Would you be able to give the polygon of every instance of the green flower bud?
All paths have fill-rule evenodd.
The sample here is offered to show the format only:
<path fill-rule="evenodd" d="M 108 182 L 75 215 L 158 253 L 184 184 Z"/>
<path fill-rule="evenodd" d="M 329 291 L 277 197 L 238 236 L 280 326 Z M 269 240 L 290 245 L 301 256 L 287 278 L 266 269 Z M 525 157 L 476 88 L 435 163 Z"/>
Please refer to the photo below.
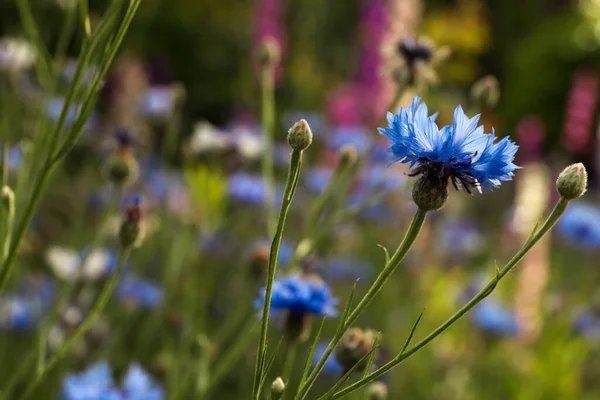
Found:
<path fill-rule="evenodd" d="M 258 54 L 259 62 L 262 66 L 274 65 L 279 63 L 281 55 L 281 49 L 279 43 L 275 38 L 271 37 L 265 37 L 262 42 L 260 46 Z"/>
<path fill-rule="evenodd" d="M 426 173 L 417 181 L 413 187 L 412 196 L 415 203 L 422 211 L 432 211 L 441 209 L 447 201 L 449 194 L 448 183 L 447 179 L 434 176 L 430 173 Z"/>
<path fill-rule="evenodd" d="M 277 377 L 272 383 L 271 387 L 271 391 L 272 397 L 275 400 L 280 399 L 282 396 L 285 390 L 286 386 L 284 382 L 281 377 Z"/>
<path fill-rule="evenodd" d="M 116 185 L 122 187 L 128 186 L 134 183 L 139 178 L 139 167 L 135 158 L 128 154 L 119 154 L 110 159 L 108 166 L 108 175 L 110 180 Z"/>
<path fill-rule="evenodd" d="M 289 129 L 287 139 L 289 144 L 294 150 L 298 150 L 300 151 L 304 150 L 310 146 L 312 142 L 313 135 L 309 125 L 306 120 L 302 119 L 297 122 Z"/>
<path fill-rule="evenodd" d="M 141 198 L 137 195 L 133 202 L 133 205 L 126 210 L 125 217 L 121 225 L 119 232 L 119 237 L 122 248 L 139 245 L 143 236 L 141 226 L 142 214 L 141 207 Z"/>
<path fill-rule="evenodd" d="M 356 162 L 358 158 L 358 154 L 357 150 L 355 146 L 351 144 L 345 144 L 340 150 L 340 159 L 339 161 L 340 167 L 345 168 L 352 165 Z"/>
<path fill-rule="evenodd" d="M 4 186 L 2 189 L 2 203 L 4 207 L 8 210 L 10 207 L 14 205 L 15 200 L 15 196 L 13 190 L 8 186 Z"/>
<path fill-rule="evenodd" d="M 365 356 L 371 351 L 375 342 L 378 333 L 369 329 L 365 330 L 358 328 L 351 328 L 345 333 L 336 349 L 336 358 L 346 372 L 351 369 Z M 374 358 L 377 359 L 377 353 Z"/>
<path fill-rule="evenodd" d="M 565 168 L 558 177 L 556 184 L 557 189 L 562 198 L 569 200 L 573 200 L 582 196 L 587 189 L 587 171 L 582 163 L 576 163 L 578 164 L 573 164 Z"/>
<path fill-rule="evenodd" d="M 367 391 L 367 399 L 372 400 L 386 400 L 388 396 L 388 390 L 387 385 L 383 382 L 378 381 L 373 383 L 368 386 Z"/>
<path fill-rule="evenodd" d="M 483 77 L 473 84 L 471 91 L 471 99 L 482 107 L 487 108 L 494 108 L 498 103 L 500 96 L 500 92 L 498 80 L 493 75 L 488 75 Z"/>

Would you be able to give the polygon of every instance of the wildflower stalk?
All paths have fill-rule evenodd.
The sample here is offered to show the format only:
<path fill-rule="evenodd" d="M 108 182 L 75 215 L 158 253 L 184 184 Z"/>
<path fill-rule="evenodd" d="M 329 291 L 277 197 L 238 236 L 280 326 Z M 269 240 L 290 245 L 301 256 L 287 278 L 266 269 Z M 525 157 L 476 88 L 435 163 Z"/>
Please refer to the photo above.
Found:
<path fill-rule="evenodd" d="M 34 44 L 38 55 L 38 59 L 35 65 L 37 76 L 42 86 L 47 87 L 51 81 L 51 63 L 47 48 L 43 42 L 32 12 L 29 0 L 17 0 L 17 5 L 21 21 L 22 21 L 24 29 L 28 37 Z"/>
<path fill-rule="evenodd" d="M 297 357 L 298 351 L 300 346 L 300 342 L 298 340 L 288 341 L 288 346 L 283 367 L 282 371 L 283 371 L 281 376 L 285 384 L 288 385 L 292 374 L 294 365 Z"/>
<path fill-rule="evenodd" d="M 272 289 L 275 277 L 280 246 L 287 214 L 291 204 L 298 183 L 302 162 L 302 150 L 293 149 L 291 153 L 291 157 L 287 180 L 281 205 L 279 217 L 275 233 L 271 247 L 267 277 L 263 310 L 262 315 L 260 339 L 259 339 L 254 381 L 253 394 L 253 399 L 259 400 L 261 390 L 260 383 L 264 370 L 264 362 L 266 354 L 267 344 L 267 335 Z"/>
<path fill-rule="evenodd" d="M 12 230 L 14 225 L 15 217 L 15 197 L 14 192 L 7 186 L 2 187 L 2 201 L 6 203 L 6 221 L 5 232 L 3 232 L 4 243 L 3 244 L 2 259 L 4 260 L 8 253 L 11 244 L 12 234 Z"/>
<path fill-rule="evenodd" d="M 264 153 L 262 163 L 262 170 L 265 187 L 265 204 L 267 216 L 267 226 L 269 238 L 273 236 L 275 232 L 276 226 L 275 198 L 275 180 L 273 163 L 273 159 L 275 120 L 275 106 L 274 89 L 275 71 L 274 64 L 270 63 L 265 63 L 261 68 L 262 106 L 262 126 L 264 133 Z"/>
<path fill-rule="evenodd" d="M 23 393 L 17 399 L 24 400 L 30 397 L 47 375 L 67 353 L 71 348 L 89 329 L 97 319 L 106 306 L 112 294 L 125 263 L 131 252 L 132 247 L 130 246 L 123 249 L 120 253 L 116 267 L 109 280 L 103 289 L 94 305 L 87 316 L 78 327 L 71 337 L 63 344 L 48 362 L 45 367 L 37 371 L 34 378 L 30 382 Z"/>
<path fill-rule="evenodd" d="M 498 270 L 494 279 L 489 282 L 486 286 L 452 316 L 423 339 L 410 348 L 402 352 L 397 356 L 385 365 L 344 389 L 336 393 L 332 399 L 340 398 L 353 392 L 384 374 L 421 349 L 451 326 L 470 310 L 493 292 L 497 285 L 524 257 L 533 247 L 537 243 L 548 233 L 560 218 L 566 209 L 569 201 L 561 197 L 551 213 L 539 230 L 534 230 L 530 238 L 521 249 L 502 269 Z"/>
<path fill-rule="evenodd" d="M 60 135 L 63 129 L 73 100 L 81 82 L 84 72 L 91 59 L 91 55 L 98 45 L 108 37 L 112 30 L 113 23 L 120 10 L 120 2 L 113 2 L 105 18 L 99 25 L 91 42 L 84 47 L 84 57 L 78 61 L 74 79 L 69 90 L 56 128 L 51 136 L 51 142 L 46 160 L 42 165 L 39 176 L 35 181 L 33 189 L 23 215 L 16 229 L 13 240 L 0 270 L 0 293 L 4 290 L 12 271 L 12 264 L 19 246 L 23 238 L 39 202 L 42 192 L 49 177 L 57 165 L 73 147 L 79 136 L 91 112 L 96 100 L 100 86 L 138 8 L 141 0 L 129 0 L 129 6 L 115 34 L 110 40 L 105 49 L 101 71 L 97 76 L 86 95 L 86 99 L 77 119 L 73 124 L 67 138 L 58 151 L 54 153 Z M 28 5 L 27 0 L 20 0 L 23 4 Z"/>
<path fill-rule="evenodd" d="M 413 218 L 410 226 L 403 240 L 393 255 L 386 264 L 364 296 L 348 317 L 341 321 L 336 334 L 328 345 L 323 354 L 296 397 L 296 399 L 305 399 L 308 393 L 324 366 L 328 358 L 332 353 L 346 331 L 357 319 L 383 287 L 384 284 L 400 263 L 413 245 L 426 219 L 427 211 L 418 209 Z"/>

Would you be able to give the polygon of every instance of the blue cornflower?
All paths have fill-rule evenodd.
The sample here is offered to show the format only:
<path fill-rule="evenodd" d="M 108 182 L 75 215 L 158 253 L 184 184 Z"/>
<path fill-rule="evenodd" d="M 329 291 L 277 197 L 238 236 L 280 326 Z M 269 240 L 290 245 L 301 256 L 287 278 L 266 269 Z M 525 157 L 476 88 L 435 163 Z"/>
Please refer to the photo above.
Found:
<path fill-rule="evenodd" d="M 122 397 L 113 383 L 112 374 L 109 365 L 105 362 L 101 362 L 91 367 L 80 374 L 74 374 L 67 376 L 63 382 L 62 395 L 62 400 L 122 400 Z"/>
<path fill-rule="evenodd" d="M 558 232 L 562 238 L 572 244 L 585 249 L 596 249 L 600 247 L 600 210 L 596 207 L 588 204 L 580 203 L 571 204 L 557 224 L 557 228 Z"/>
<path fill-rule="evenodd" d="M 337 315 L 335 308 L 338 300 L 332 296 L 330 289 L 326 283 L 307 279 L 297 276 L 289 276 L 275 280 L 273 286 L 271 302 L 271 307 L 274 313 L 282 311 L 287 311 L 295 315 L 300 315 L 311 314 L 333 316 Z M 255 300 L 255 306 L 260 308 L 264 304 L 265 290 L 262 288 L 259 300 Z"/>
<path fill-rule="evenodd" d="M 469 119 L 459 105 L 455 110 L 453 124 L 440 129 L 435 123 L 436 115 L 428 116 L 427 106 L 420 103 L 421 97 L 415 97 L 410 108 L 400 108 L 398 114 L 387 113 L 389 128 L 379 128 L 380 133 L 388 137 L 392 143 L 390 151 L 393 155 L 393 161 L 409 163 L 411 167 L 416 166 L 409 175 L 414 176 L 421 174 L 428 180 L 440 181 L 447 185 L 449 179 L 456 188 L 460 186 L 470 193 L 472 188 L 491 190 L 495 187 L 499 187 L 502 181 L 511 180 L 515 169 L 520 168 L 512 162 L 518 147 L 506 137 L 498 142 L 494 134 L 485 134 L 483 126 L 478 126 L 479 115 Z"/>
<path fill-rule="evenodd" d="M 122 300 L 140 307 L 150 309 L 158 307 L 162 300 L 163 293 L 162 288 L 155 283 L 133 275 L 128 275 L 119 286 L 117 292 L 117 296 Z"/>
<path fill-rule="evenodd" d="M 161 400 L 165 397 L 162 387 L 153 382 L 147 373 L 137 364 L 131 365 L 127 372 L 123 382 L 122 388 L 117 387 L 114 382 L 112 376 L 112 372 L 109 365 L 105 362 L 101 362 L 96 364 L 79 374 L 71 374 L 63 381 L 62 396 L 62 400 Z"/>
<path fill-rule="evenodd" d="M 343 366 L 339 363 L 335 357 L 335 352 L 326 360 L 323 370 L 323 374 L 329 375 L 340 376 L 344 371 Z M 327 343 L 318 343 L 315 349 L 314 355 L 311 361 L 311 366 L 315 367 L 317 363 L 321 358 L 325 351 L 327 347 Z"/>
<path fill-rule="evenodd" d="M 18 295 L 8 295 L 0 298 L 0 329 L 7 329 L 15 331 L 27 331 L 34 328 L 41 316 L 42 312 L 42 303 L 34 298 Z"/>
<path fill-rule="evenodd" d="M 516 335 L 518 330 L 518 322 L 513 312 L 508 309 L 493 299 L 488 298 L 475 306 L 471 312 L 471 318 L 476 325 L 482 330 L 489 333 L 500 335 Z"/>
<path fill-rule="evenodd" d="M 123 382 L 122 392 L 123 394 L 123 400 L 162 400 L 164 396 L 163 390 L 161 386 L 153 382 L 150 376 L 136 363 L 130 366 Z"/>

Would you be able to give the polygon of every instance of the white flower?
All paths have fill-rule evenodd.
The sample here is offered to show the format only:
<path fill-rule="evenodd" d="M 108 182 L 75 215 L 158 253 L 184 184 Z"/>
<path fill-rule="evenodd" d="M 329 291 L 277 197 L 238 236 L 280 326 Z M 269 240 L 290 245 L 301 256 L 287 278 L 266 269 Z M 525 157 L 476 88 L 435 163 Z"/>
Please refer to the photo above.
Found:
<path fill-rule="evenodd" d="M 74 250 L 57 247 L 52 247 L 45 254 L 46 261 L 56 276 L 60 279 L 65 281 L 72 282 L 80 278 L 87 280 L 94 280 L 99 279 L 109 274 L 114 264 L 114 257 L 109 251 L 103 250 L 92 250 L 86 256 Z"/>
<path fill-rule="evenodd" d="M 36 60 L 37 54 L 33 46 L 27 41 L 15 38 L 5 38 L 0 41 L 0 70 L 5 70 L 13 72 L 21 71 L 30 67 Z"/>
<path fill-rule="evenodd" d="M 234 140 L 239 153 L 243 158 L 251 160 L 256 159 L 261 157 L 265 149 L 265 145 L 263 136 L 253 133 L 246 129 L 233 129 Z"/>
<path fill-rule="evenodd" d="M 198 153 L 223 150 L 232 145 L 231 140 L 226 133 L 218 129 L 211 124 L 205 121 L 195 124 L 192 136 L 189 142 L 189 151 L 194 154 Z"/>

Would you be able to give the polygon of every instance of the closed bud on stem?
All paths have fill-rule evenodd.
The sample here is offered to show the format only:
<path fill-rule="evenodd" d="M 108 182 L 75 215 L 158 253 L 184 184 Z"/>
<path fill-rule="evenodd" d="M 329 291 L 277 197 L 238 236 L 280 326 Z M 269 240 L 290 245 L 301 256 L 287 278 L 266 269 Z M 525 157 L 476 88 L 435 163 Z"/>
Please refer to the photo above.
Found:
<path fill-rule="evenodd" d="M 354 165 L 358 158 L 358 153 L 356 147 L 350 144 L 346 144 L 341 148 L 340 153 L 340 157 L 339 162 L 340 168 L 345 168 Z"/>
<path fill-rule="evenodd" d="M 294 150 L 303 151 L 311 145 L 313 136 L 312 132 L 309 125 L 306 120 L 302 119 L 297 122 L 289 129 L 287 139 L 289 144 Z"/>
<path fill-rule="evenodd" d="M 474 83 L 471 89 L 471 100 L 483 108 L 494 108 L 498 103 L 500 96 L 500 92 L 498 80 L 493 75 L 488 75 L 483 77 Z"/>
<path fill-rule="evenodd" d="M 108 163 L 108 177 L 114 184 L 120 187 L 125 187 L 134 183 L 139 178 L 139 166 L 136 160 L 131 153 L 131 149 L 133 142 L 128 132 L 124 129 L 118 129 L 115 136 L 118 148 L 116 154 L 112 156 Z"/>
<path fill-rule="evenodd" d="M 125 211 L 125 218 L 122 223 L 119 232 L 119 236 L 120 242 L 123 248 L 139 245 L 143 237 L 141 226 L 142 215 L 141 204 L 142 201 L 140 196 L 136 196 L 133 201 L 133 204 Z"/>
<path fill-rule="evenodd" d="M 273 400 L 277 400 L 281 398 L 285 390 L 285 384 L 282 378 L 278 377 L 272 382 L 271 387 L 271 396 Z"/>
<path fill-rule="evenodd" d="M 573 164 L 565 168 L 559 175 L 556 184 L 557 189 L 561 197 L 567 200 L 573 200 L 582 196 L 587 189 L 587 180 L 588 176 L 585 167 L 581 162 L 576 164 Z"/>
<path fill-rule="evenodd" d="M 387 385 L 383 382 L 378 381 L 369 385 L 367 389 L 367 400 L 386 400 L 388 396 L 388 390 Z"/>
<path fill-rule="evenodd" d="M 424 211 L 432 211 L 441 209 L 445 204 L 449 195 L 448 180 L 437 176 L 433 173 L 425 173 L 415 184 L 413 187 L 412 194 L 413 200 L 420 209 Z"/>
<path fill-rule="evenodd" d="M 14 205 L 15 200 L 15 196 L 13 190 L 8 186 L 4 186 L 2 189 L 2 204 L 4 208 L 8 210 L 10 207 Z"/>
<path fill-rule="evenodd" d="M 278 41 L 273 37 L 265 37 L 260 45 L 258 55 L 258 60 L 261 66 L 272 66 L 278 64 L 280 60 L 281 54 L 281 49 Z"/>
<path fill-rule="evenodd" d="M 351 369 L 365 356 L 372 350 L 378 333 L 369 329 L 365 330 L 358 328 L 351 328 L 345 333 L 336 349 L 336 358 L 346 372 Z M 377 354 L 375 354 L 374 360 L 377 360 Z"/>
<path fill-rule="evenodd" d="M 258 243 L 252 250 L 250 262 L 250 269 L 253 276 L 262 281 L 264 278 L 268 269 L 269 260 L 270 254 L 270 245 L 267 243 Z"/>

